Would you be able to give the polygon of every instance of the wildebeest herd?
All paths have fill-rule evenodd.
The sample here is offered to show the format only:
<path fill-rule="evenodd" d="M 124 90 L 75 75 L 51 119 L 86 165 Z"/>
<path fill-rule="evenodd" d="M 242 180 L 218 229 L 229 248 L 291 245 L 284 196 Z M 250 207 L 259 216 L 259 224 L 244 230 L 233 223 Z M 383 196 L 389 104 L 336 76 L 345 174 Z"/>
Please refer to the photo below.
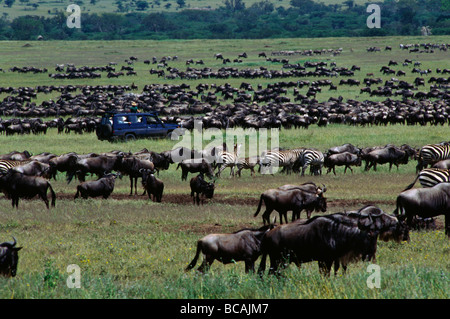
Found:
<path fill-rule="evenodd" d="M 377 165 L 389 164 L 389 168 L 417 160 L 418 179 L 424 188 L 403 191 L 398 197 L 394 214 L 388 214 L 375 206 L 365 206 L 358 210 L 311 217 L 313 210 L 323 214 L 327 209 L 326 186 L 309 183 L 298 185 L 285 185 L 263 192 L 254 216 L 258 215 L 264 203 L 263 226 L 258 229 L 243 229 L 230 234 L 211 234 L 197 241 L 197 254 L 185 270 L 193 269 L 201 253 L 205 256 L 199 271 L 206 271 L 215 259 L 225 263 L 245 261 L 245 271 L 253 271 L 255 262 L 262 255 L 259 272 L 264 274 L 267 255 L 270 260 L 270 273 L 276 273 L 291 262 L 298 266 L 308 261 L 317 261 L 322 272 L 329 274 L 333 264 L 336 272 L 342 265 L 344 272 L 350 262 L 375 259 L 378 239 L 399 241 L 408 240 L 411 226 L 432 223 L 429 219 L 439 215 L 445 215 L 445 232 L 449 236 L 450 186 L 449 170 L 450 148 L 446 142 L 416 148 L 409 145 L 362 147 L 346 144 L 322 151 L 306 148 L 269 150 L 254 158 L 238 158 L 223 149 L 202 151 L 177 149 L 159 153 L 146 150 L 134 153 L 120 151 L 84 154 L 69 153 L 60 155 L 47 153 L 33 155 L 28 152 L 11 152 L 0 157 L 0 189 L 16 208 L 20 199 L 39 196 L 49 208 L 55 205 L 57 197 L 50 180 L 65 172 L 68 184 L 75 179 L 81 182 L 74 188 L 74 198 L 102 197 L 107 200 L 113 192 L 116 179 L 127 175 L 130 179 L 130 195 L 137 193 L 137 180 L 141 179 L 144 192 L 154 201 L 163 203 L 164 183 L 157 173 L 173 164 L 180 168 L 182 181 L 187 180 L 188 174 L 194 174 L 189 183 L 193 203 L 197 205 L 214 197 L 215 180 L 225 168 L 237 168 L 237 177 L 243 169 L 266 171 L 276 164 L 285 174 L 304 173 L 308 166 L 313 175 L 322 174 L 322 167 L 335 174 L 335 166 L 344 166 L 346 170 L 365 162 L 364 170 L 377 169 Z M 364 125 L 404 124 L 409 125 L 450 125 L 448 102 L 450 98 L 448 69 L 421 69 L 419 60 L 389 61 L 379 69 L 380 77 L 368 73 L 362 82 L 353 78 L 362 69 L 358 66 L 339 66 L 334 62 L 289 63 L 289 57 L 296 55 L 318 56 L 324 53 L 339 55 L 342 50 L 310 50 L 302 52 L 290 51 L 272 52 L 270 59 L 263 51 L 257 56 L 264 61 L 282 65 L 281 70 L 264 67 L 243 69 L 225 64 L 232 61 L 216 53 L 214 59 L 222 59 L 224 66 L 216 70 L 205 66 L 202 60 L 186 59 L 186 71 L 169 65 L 178 58 L 168 57 L 143 61 L 146 65 L 157 64 L 148 72 L 168 81 L 176 79 L 186 81 L 181 84 L 146 84 L 139 93 L 137 85 L 54 85 L 31 87 L 0 87 L 0 94 L 6 95 L 0 103 L 0 114 L 9 119 L 0 119 L 0 133 L 8 134 L 46 134 L 48 128 L 57 128 L 59 134 L 95 132 L 100 116 L 109 110 L 129 111 L 131 102 L 136 102 L 143 111 L 157 111 L 164 121 L 177 123 L 187 129 L 193 129 L 195 120 L 200 120 L 205 128 L 307 128 L 311 125 L 325 126 L 329 124 Z M 100 67 L 57 65 L 51 79 L 69 79 L 100 78 L 105 71 L 108 78 L 137 75 L 132 65 L 141 60 L 131 56 L 126 67 L 116 71 L 114 63 Z M 0 273 L 15 277 L 19 250 L 15 240 L 0 244 Z M 348 86 L 357 86 L 365 100 L 343 99 L 340 95 L 319 103 L 317 98 L 323 90 L 337 91 Z M 46 73 L 46 69 L 12 67 L 9 72 Z M 225 81 L 229 79 L 242 79 L 241 85 L 205 83 L 215 79 Z M 38 94 L 56 94 L 57 98 L 35 103 Z M 273 79 L 272 84 L 252 86 L 249 81 Z M 269 218 L 273 210 L 278 211 L 280 225 L 276 226 Z M 173 152 L 186 154 L 185 159 L 176 163 L 172 159 Z M 418 74 L 411 83 L 400 79 L 407 73 Z M 201 152 L 201 161 L 191 161 L 194 152 Z M 249 55 L 242 53 L 233 61 L 238 64 Z M 384 101 L 370 101 L 369 97 L 386 97 Z M 89 174 L 98 176 L 97 180 L 85 180 Z M 300 219 L 300 214 L 305 209 L 307 219 Z M 292 221 L 288 222 L 287 211 L 292 211 Z M 49 189 L 51 193 L 51 201 L 46 197 Z M 387 80 L 380 78 L 386 75 L 393 77 Z M 335 84 L 331 79 L 339 77 Z M 436 47 L 447 49 L 448 45 Z"/>
<path fill-rule="evenodd" d="M 130 57 L 121 71 L 133 72 L 133 63 L 157 64 L 159 70 L 151 69 L 150 74 L 156 73 L 168 82 L 163 84 L 146 84 L 139 92 L 137 85 L 42 85 L 35 87 L 0 87 L 0 94 L 7 94 L 0 103 L 0 114 L 9 118 L 0 120 L 0 133 L 13 134 L 45 134 L 49 128 L 57 128 L 60 133 L 74 133 L 93 132 L 101 115 L 110 110 L 129 111 L 131 102 L 136 102 L 143 111 L 158 112 L 166 122 L 176 122 L 185 128 L 192 129 L 196 119 L 202 121 L 203 127 L 228 128 L 232 127 L 255 128 L 267 127 L 286 128 L 307 128 L 311 125 L 325 126 L 334 123 L 353 125 L 380 125 L 397 124 L 420 125 L 443 125 L 449 123 L 449 69 L 420 69 L 422 62 L 408 58 L 403 61 L 388 60 L 380 69 L 380 77 L 370 72 L 362 81 L 351 78 L 362 69 L 358 66 L 339 66 L 334 62 L 325 61 L 289 64 L 289 59 L 268 58 L 264 51 L 257 56 L 275 65 L 281 64 L 282 68 L 259 67 L 254 69 L 223 66 L 216 70 L 210 67 L 194 68 L 188 62 L 185 71 L 169 65 L 178 58 L 168 56 L 142 61 L 136 57 Z M 115 73 L 116 62 L 105 66 L 76 66 L 70 63 L 66 65 L 57 65 L 54 71 L 66 71 L 64 79 L 91 77 L 86 74 L 106 72 Z M 349 99 L 345 102 L 342 96 L 331 97 L 326 101 L 320 103 L 316 97 L 326 90 L 338 92 L 348 86 L 360 87 L 360 97 L 386 97 L 383 101 Z M 284 55 L 288 57 L 297 55 L 316 56 L 326 53 L 340 54 L 343 49 L 325 49 L 285 52 L 271 52 L 273 56 Z M 229 83 L 198 83 L 198 81 L 224 81 L 228 79 L 243 79 L 239 87 L 234 87 Z M 40 94 L 58 94 L 54 98 L 37 103 L 33 101 Z M 264 87 L 259 83 L 256 87 L 249 82 L 262 79 L 270 79 L 276 81 Z M 400 79 L 407 73 L 419 75 L 411 83 Z M 447 50 L 448 44 L 433 45 L 437 50 Z M 187 80 L 181 84 L 169 84 L 174 79 Z M 226 61 L 222 54 L 215 54 L 215 59 Z M 381 77 L 392 73 L 395 77 L 385 80 Z M 334 84 L 333 77 L 345 77 Z M 11 67 L 10 72 L 17 72 L 18 67 Z M 242 53 L 241 57 L 246 59 L 249 55 Z M 52 78 L 60 78 L 54 74 L 48 74 Z M 394 69 L 402 66 L 405 70 Z M 195 85 L 189 82 L 196 79 Z"/>

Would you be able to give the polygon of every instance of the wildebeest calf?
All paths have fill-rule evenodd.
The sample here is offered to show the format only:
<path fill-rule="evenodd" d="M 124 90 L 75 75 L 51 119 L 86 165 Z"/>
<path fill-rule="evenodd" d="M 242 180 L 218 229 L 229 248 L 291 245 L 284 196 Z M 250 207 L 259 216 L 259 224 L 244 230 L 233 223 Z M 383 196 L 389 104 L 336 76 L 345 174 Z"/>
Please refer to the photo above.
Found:
<path fill-rule="evenodd" d="M 88 181 L 84 182 L 77 186 L 77 191 L 74 197 L 76 200 L 80 195 L 83 199 L 87 199 L 89 197 L 97 197 L 102 196 L 105 200 L 110 196 L 114 189 L 115 179 L 119 176 L 113 173 L 109 173 L 95 181 Z"/>

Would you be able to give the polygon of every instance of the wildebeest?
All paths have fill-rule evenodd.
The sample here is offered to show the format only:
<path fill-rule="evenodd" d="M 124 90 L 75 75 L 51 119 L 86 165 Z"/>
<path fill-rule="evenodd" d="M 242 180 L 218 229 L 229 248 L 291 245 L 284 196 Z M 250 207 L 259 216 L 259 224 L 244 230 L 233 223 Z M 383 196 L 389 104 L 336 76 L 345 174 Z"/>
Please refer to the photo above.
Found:
<path fill-rule="evenodd" d="M 365 169 L 367 172 L 372 166 L 376 172 L 377 164 L 382 164 L 389 163 L 389 172 L 391 169 L 393 164 L 397 166 L 397 169 L 400 164 L 408 164 L 409 156 L 408 152 L 401 150 L 393 146 L 389 146 L 384 148 L 374 150 L 363 156 L 363 158 L 366 162 Z"/>
<path fill-rule="evenodd" d="M 47 209 L 49 209 L 49 201 L 47 197 L 47 192 L 50 188 L 52 201 L 51 202 L 52 207 L 55 207 L 56 195 L 50 183 L 44 178 L 36 176 L 28 176 L 10 169 L 6 174 L 0 174 L 0 188 L 7 197 L 12 199 L 12 206 L 18 208 L 19 198 L 25 198 L 27 199 L 32 198 L 37 195 L 43 200 L 46 205 Z"/>
<path fill-rule="evenodd" d="M 13 171 L 19 172 L 25 175 L 32 176 L 40 176 L 45 178 L 48 179 L 51 177 L 50 170 L 50 165 L 36 161 L 32 161 L 32 162 L 23 165 L 17 166 L 12 168 Z"/>
<path fill-rule="evenodd" d="M 349 152 L 342 152 L 344 153 L 339 153 L 335 154 L 325 155 L 324 160 L 324 166 L 328 168 L 327 173 L 327 174 L 332 170 L 334 174 L 335 175 L 336 175 L 335 168 L 335 166 L 345 166 L 344 173 L 345 174 L 348 167 L 353 174 L 353 171 L 351 167 L 352 166 L 361 166 L 361 157 L 357 154 L 353 154 Z"/>
<path fill-rule="evenodd" d="M 204 256 L 203 261 L 198 271 L 203 272 L 207 271 L 215 259 L 225 264 L 241 261 L 245 261 L 245 272 L 254 271 L 254 263 L 260 255 L 260 243 L 266 232 L 273 228 L 273 225 L 268 225 L 257 229 L 242 229 L 233 233 L 225 234 L 210 234 L 198 240 L 196 254 L 194 258 L 184 271 L 188 271 L 195 266 L 201 252 Z"/>
<path fill-rule="evenodd" d="M 18 256 L 18 251 L 22 249 L 22 247 L 16 247 L 17 241 L 13 236 L 13 242 L 5 242 L 0 244 L 0 274 L 7 277 L 15 277 L 16 275 L 19 257 Z"/>
<path fill-rule="evenodd" d="M 310 212 L 313 210 L 325 212 L 327 207 L 326 203 L 326 199 L 323 195 L 323 191 L 318 189 L 316 192 L 311 192 L 298 188 L 291 188 L 287 189 L 270 189 L 261 194 L 259 203 L 256 211 L 254 217 L 258 215 L 264 202 L 266 209 L 262 216 L 264 224 L 270 224 L 270 215 L 273 210 L 279 211 L 280 223 L 283 224 L 283 215 L 286 222 L 288 224 L 287 215 L 287 211 L 293 211 L 293 219 L 300 216 L 300 212 L 304 209 Z"/>
<path fill-rule="evenodd" d="M 361 149 L 349 143 L 347 143 L 340 146 L 332 147 L 328 149 L 326 153 L 327 155 L 336 154 L 340 153 L 347 152 L 354 154 L 359 154 L 361 151 Z"/>
<path fill-rule="evenodd" d="M 270 274 L 276 274 L 286 257 L 290 257 L 285 266 L 294 261 L 299 267 L 303 262 L 318 261 L 320 271 L 329 276 L 332 264 L 347 263 L 352 259 L 370 260 L 375 257 L 377 238 L 380 232 L 393 227 L 394 220 L 392 219 L 386 224 L 380 221 L 381 214 L 368 214 L 367 218 L 362 218 L 358 220 L 355 228 L 355 220 L 342 214 L 333 214 L 324 216 L 317 216 L 305 221 L 299 221 L 275 227 L 265 235 L 261 243 L 261 251 L 262 255 L 261 262 L 258 272 L 262 275 L 265 271 L 266 257 L 270 256 Z"/>
<path fill-rule="evenodd" d="M 137 194 L 137 180 L 142 177 L 141 169 L 149 169 L 153 171 L 155 169 L 154 164 L 150 160 L 140 159 L 135 156 L 130 156 L 123 159 L 121 163 L 121 167 L 119 171 L 124 175 L 128 175 L 130 179 L 130 192 L 129 196 L 133 194 L 133 183 L 135 190 L 135 194 Z"/>
<path fill-rule="evenodd" d="M 102 196 L 105 200 L 110 196 L 114 189 L 116 179 L 120 175 L 112 173 L 105 174 L 105 175 L 97 180 L 93 181 L 86 181 L 77 186 L 77 191 L 74 197 L 76 200 L 80 195 L 83 199 L 87 199 L 89 197 L 97 197 Z"/>
<path fill-rule="evenodd" d="M 148 193 L 149 199 L 153 196 L 152 200 L 157 202 L 161 202 L 164 189 L 164 185 L 163 181 L 159 179 L 154 176 L 154 170 L 146 169 L 141 169 L 140 171 L 142 174 L 142 184 L 144 187 L 147 193 Z"/>
<path fill-rule="evenodd" d="M 212 166 L 209 162 L 204 159 L 198 160 L 200 159 L 191 159 L 189 160 L 184 160 L 178 164 L 177 168 L 177 170 L 180 166 L 182 170 L 182 180 L 187 180 L 188 173 L 202 173 L 206 174 L 207 177 L 212 178 L 213 178 L 213 170 Z"/>
<path fill-rule="evenodd" d="M 202 205 L 204 201 L 204 198 L 208 198 L 210 199 L 212 198 L 214 194 L 215 186 L 214 182 L 208 182 L 204 180 L 204 177 L 202 173 L 200 173 L 195 177 L 191 178 L 190 183 L 191 192 L 190 196 L 193 197 L 193 203 L 199 205 L 201 199 Z"/>
<path fill-rule="evenodd" d="M 108 155 L 101 155 L 84 158 L 78 158 L 78 159 L 75 165 L 75 172 L 68 172 L 67 180 L 69 184 L 70 182 L 75 174 L 76 174 L 81 182 L 85 181 L 86 174 L 90 173 L 95 174 L 99 177 L 101 177 L 105 174 L 109 173 L 114 170 L 119 172 L 124 155 L 121 151 L 119 154 L 110 156 Z"/>
<path fill-rule="evenodd" d="M 75 165 L 77 161 L 77 154 L 75 153 L 67 153 L 53 158 L 49 160 L 51 178 L 55 179 L 56 181 L 56 176 L 58 172 L 65 172 L 68 174 L 73 171 L 75 170 Z M 73 174 L 75 173 L 70 173 Z"/>
<path fill-rule="evenodd" d="M 440 215 L 445 215 L 445 232 L 450 239 L 450 183 L 440 183 L 430 188 L 420 188 L 407 190 L 400 193 L 396 200 L 396 208 L 394 211 L 394 215 L 398 216 L 399 219 L 406 219 L 407 224 L 410 228 L 413 223 L 413 219 L 416 215 L 423 218 L 434 217 Z"/>

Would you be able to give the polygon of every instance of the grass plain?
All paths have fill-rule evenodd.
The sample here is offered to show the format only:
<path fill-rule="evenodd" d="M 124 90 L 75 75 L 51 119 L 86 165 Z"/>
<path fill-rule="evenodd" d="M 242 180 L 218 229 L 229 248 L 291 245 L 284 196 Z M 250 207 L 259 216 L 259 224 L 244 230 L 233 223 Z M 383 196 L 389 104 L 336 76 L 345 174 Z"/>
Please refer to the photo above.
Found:
<path fill-rule="evenodd" d="M 218 181 L 215 199 L 201 207 L 192 206 L 188 182 L 180 182 L 181 172 L 172 167 L 159 175 L 166 185 L 162 203 L 153 203 L 144 196 L 129 196 L 129 182 L 127 176 L 117 182 L 114 194 L 122 196 L 108 199 L 73 200 L 77 183 L 66 184 L 63 174 L 51 182 L 58 195 L 55 209 L 46 210 L 42 201 L 21 199 L 18 210 L 12 209 L 10 201 L 0 196 L 0 238 L 6 242 L 14 235 L 21 246 L 18 275 L 11 279 L 0 278 L 0 298 L 37 299 L 219 299 L 223 298 L 242 299 L 312 299 L 405 299 L 449 298 L 450 274 L 449 242 L 442 229 L 424 232 L 412 232 L 410 243 L 379 243 L 376 262 L 381 268 L 381 289 L 369 289 L 366 284 L 368 263 L 359 262 L 350 266 L 347 274 L 323 278 L 318 273 L 316 263 L 304 264 L 300 270 L 291 265 L 281 278 L 266 277 L 262 281 L 257 275 L 245 274 L 243 263 L 225 265 L 215 262 L 207 275 L 201 275 L 193 271 L 184 274 L 183 268 L 193 259 L 197 239 L 214 232 L 232 232 L 244 227 L 259 227 L 262 219 L 253 217 L 260 192 L 289 183 L 313 182 L 327 185 L 328 213 L 359 208 L 368 203 L 374 203 L 387 212 L 393 212 L 396 195 L 415 177 L 415 161 L 389 172 L 387 166 L 381 166 L 377 172 L 364 172 L 362 168 L 356 168 L 354 173 L 343 174 L 343 169 L 337 169 L 337 175 L 308 176 L 282 175 L 251 177 L 247 171 L 241 178 L 230 178 L 226 169 Z M 185 69 L 186 59 L 204 59 L 206 65 L 216 69 L 222 66 L 213 56 L 220 51 L 231 58 L 246 50 L 249 57 L 244 63 L 233 65 L 240 68 L 265 66 L 272 68 L 282 67 L 257 58 L 257 52 L 266 51 L 344 47 L 341 56 L 291 57 L 291 63 L 310 61 L 334 61 L 340 66 L 361 65 L 361 72 L 354 77 L 361 79 L 369 72 L 382 77 L 379 69 L 391 59 L 402 61 L 407 57 L 421 61 L 424 68 L 448 67 L 448 53 L 420 54 L 411 55 L 398 49 L 398 43 L 449 43 L 449 37 L 411 38 L 396 38 L 243 40 L 239 41 L 191 41 L 31 42 L 24 48 L 25 42 L 2 42 L 0 48 L 0 65 L 6 72 L 0 74 L 0 86 L 74 85 L 137 84 L 139 88 L 151 83 L 181 83 L 181 79 L 170 81 L 148 74 L 149 67 L 141 61 L 155 56 L 179 55 L 179 60 L 168 65 Z M 362 147 L 392 143 L 398 145 L 405 143 L 416 146 L 448 140 L 448 126 L 417 126 L 355 127 L 343 125 L 330 125 L 326 127 L 311 126 L 308 130 L 280 130 L 280 146 L 288 148 L 303 146 L 315 147 L 323 151 L 332 146 L 350 143 Z M 171 149 L 176 142 L 168 140 L 140 140 L 129 143 L 112 143 L 98 141 L 95 134 L 59 135 L 51 129 L 46 135 L 0 136 L 0 154 L 26 149 L 35 154 L 47 151 L 57 154 L 73 151 L 81 153 L 110 151 L 116 149 L 135 152 L 143 148 L 159 151 Z M 7 71 L 12 65 L 46 67 L 52 71 L 56 63 L 73 63 L 77 65 L 105 65 L 111 61 L 122 62 L 133 55 L 140 59 L 134 66 L 139 76 L 131 78 L 61 81 L 51 80 L 46 74 L 19 74 Z M 67 266 L 76 263 L 81 269 L 81 289 L 69 289 L 65 283 L 68 277 Z M 346 99 L 365 99 L 356 88 L 340 88 L 337 93 L 323 92 L 318 97 L 319 102 L 339 93 Z M 192 88 L 199 82 L 229 83 L 236 87 L 243 79 L 215 80 L 190 81 Z M 395 50 L 369 54 L 366 47 L 392 45 Z M 55 95 L 38 95 L 36 102 L 58 97 Z M 405 80 L 411 82 L 414 77 L 409 71 Z M 260 81 L 263 86 L 278 79 Z"/>

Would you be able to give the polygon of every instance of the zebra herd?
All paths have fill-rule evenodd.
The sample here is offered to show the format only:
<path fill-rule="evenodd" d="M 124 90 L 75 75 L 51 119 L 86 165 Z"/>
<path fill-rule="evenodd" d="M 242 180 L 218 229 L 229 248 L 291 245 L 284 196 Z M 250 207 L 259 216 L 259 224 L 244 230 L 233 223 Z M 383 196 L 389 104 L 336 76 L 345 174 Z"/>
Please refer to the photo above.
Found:
<path fill-rule="evenodd" d="M 429 144 L 422 147 L 419 152 L 418 159 L 418 163 L 416 167 L 418 174 L 414 181 L 404 189 L 407 190 L 412 188 L 418 180 L 423 187 L 432 187 L 440 183 L 446 183 L 450 182 L 450 144 L 447 142 L 444 143 L 436 144 Z M 428 165 L 432 165 L 434 167 L 427 168 Z"/>
<path fill-rule="evenodd" d="M 237 167 L 237 175 L 240 176 L 243 169 L 250 169 L 252 177 L 255 172 L 254 169 L 256 165 L 259 165 L 259 172 L 265 174 L 273 174 L 277 172 L 280 167 L 284 173 L 289 174 L 293 172 L 300 172 L 301 168 L 301 175 L 304 176 L 306 169 L 310 167 L 311 174 L 320 175 L 324 161 L 324 154 L 318 150 L 310 148 L 298 148 L 286 150 L 271 150 L 263 152 L 260 157 L 256 156 L 243 158 L 239 156 L 239 145 L 235 145 L 234 152 L 223 151 L 219 152 L 217 164 L 218 170 L 216 176 L 219 177 L 223 170 L 230 166 L 231 171 L 230 175 L 235 175 L 234 171 L 234 167 Z"/>

